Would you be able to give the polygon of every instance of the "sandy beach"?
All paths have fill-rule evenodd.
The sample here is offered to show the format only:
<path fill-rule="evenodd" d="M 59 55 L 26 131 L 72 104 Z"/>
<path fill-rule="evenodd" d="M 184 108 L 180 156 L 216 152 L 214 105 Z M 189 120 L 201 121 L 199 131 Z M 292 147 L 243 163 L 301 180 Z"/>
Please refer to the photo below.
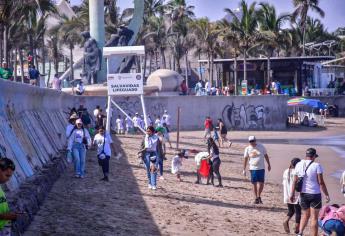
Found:
<path fill-rule="evenodd" d="M 305 150 L 310 146 L 316 147 L 320 155 L 319 162 L 324 166 L 326 183 L 330 191 L 332 203 L 345 203 L 344 198 L 340 193 L 340 189 L 336 173 L 345 168 L 345 164 L 339 151 L 337 153 L 327 142 L 319 140 L 330 140 L 330 137 L 338 137 L 344 134 L 344 119 L 327 120 L 327 129 L 294 128 L 283 132 L 235 131 L 228 133 L 234 143 L 231 148 L 221 148 L 221 170 L 224 188 L 216 188 L 210 185 L 196 185 L 195 166 L 194 157 L 184 160 L 182 177 L 184 182 L 178 182 L 175 176 L 170 173 L 170 164 L 175 150 L 168 149 L 167 160 L 164 164 L 165 172 L 165 180 L 159 180 L 158 189 L 154 191 L 147 188 L 147 182 L 145 170 L 138 162 L 136 155 L 142 136 L 118 136 L 114 138 L 124 156 L 119 160 L 111 159 L 111 176 L 108 184 L 99 180 L 102 176 L 97 163 L 95 152 L 90 150 L 87 159 L 87 171 L 85 179 L 74 179 L 71 165 L 56 183 L 24 236 L 49 235 L 205 235 L 286 235 L 283 229 L 282 224 L 286 214 L 286 208 L 283 203 L 282 188 L 281 183 L 283 170 L 288 167 L 290 160 L 294 157 L 304 157 Z M 263 192 L 263 205 L 254 205 L 251 185 L 247 178 L 242 176 L 243 151 L 247 143 L 248 134 L 257 136 L 258 140 L 265 145 L 272 162 L 272 170 L 267 176 L 268 181 Z M 206 146 L 202 139 L 202 131 L 181 132 L 181 139 L 180 148 L 205 150 Z M 172 140 L 176 140 L 176 133 L 171 133 Z M 338 146 L 340 150 L 345 147 Z M 311 145 L 316 140 L 317 144 Z"/>

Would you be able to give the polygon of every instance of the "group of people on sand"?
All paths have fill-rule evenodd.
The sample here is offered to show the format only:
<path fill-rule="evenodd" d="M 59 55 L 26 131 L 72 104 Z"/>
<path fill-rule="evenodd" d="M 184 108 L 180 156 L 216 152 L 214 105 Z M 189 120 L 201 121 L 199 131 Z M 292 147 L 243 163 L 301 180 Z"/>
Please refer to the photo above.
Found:
<path fill-rule="evenodd" d="M 112 151 L 115 155 L 115 146 L 112 140 L 110 133 L 106 133 L 104 127 L 101 123 L 96 120 L 94 128 L 89 124 L 92 122 L 86 124 L 83 121 L 83 113 L 75 112 L 72 108 L 70 115 L 68 124 L 66 128 L 67 150 L 67 162 L 73 162 L 74 168 L 75 178 L 85 178 L 86 152 L 94 146 L 97 150 L 97 157 L 98 163 L 102 170 L 103 176 L 102 181 L 109 181 L 109 161 L 112 155 Z M 89 132 L 95 128 L 97 131 L 97 133 Z M 99 117 L 99 113 L 93 112 L 97 119 L 98 115 Z M 121 155 L 119 152 L 116 156 L 118 159 Z"/>
<path fill-rule="evenodd" d="M 319 227 L 325 235 L 334 235 L 338 236 L 345 235 L 345 206 L 340 207 L 339 205 L 335 204 L 322 206 L 322 191 L 324 194 L 326 199 L 326 203 L 330 203 L 330 197 L 325 183 L 323 177 L 324 171 L 322 165 L 316 161 L 319 156 L 315 148 L 308 148 L 305 155 L 305 159 L 295 158 L 291 159 L 290 166 L 284 172 L 283 177 L 284 199 L 284 203 L 287 204 L 288 210 L 287 218 L 283 223 L 285 232 L 290 233 L 289 221 L 295 214 L 295 222 L 294 233 L 297 235 L 303 235 L 309 220 L 310 220 L 310 235 L 317 236 Z"/>

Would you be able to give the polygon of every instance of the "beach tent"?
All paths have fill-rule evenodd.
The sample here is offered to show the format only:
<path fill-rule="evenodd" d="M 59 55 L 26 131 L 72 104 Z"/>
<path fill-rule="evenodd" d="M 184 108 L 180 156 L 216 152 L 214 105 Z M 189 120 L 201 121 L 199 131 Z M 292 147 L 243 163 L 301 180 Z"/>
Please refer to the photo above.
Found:
<path fill-rule="evenodd" d="M 325 109 L 325 105 L 319 100 L 315 99 L 308 99 L 304 98 L 300 97 L 302 98 L 294 98 L 287 101 L 287 105 L 290 106 L 308 106 L 312 108 L 319 109 Z"/>

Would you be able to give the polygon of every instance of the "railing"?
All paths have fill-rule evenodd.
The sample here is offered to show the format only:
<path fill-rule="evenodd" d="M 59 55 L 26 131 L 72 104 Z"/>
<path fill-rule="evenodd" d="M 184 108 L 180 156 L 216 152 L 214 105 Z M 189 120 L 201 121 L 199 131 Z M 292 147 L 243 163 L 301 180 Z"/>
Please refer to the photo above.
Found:
<path fill-rule="evenodd" d="M 335 92 L 335 88 L 317 88 L 313 89 L 309 89 L 309 90 L 311 94 L 311 96 L 334 96 Z"/>

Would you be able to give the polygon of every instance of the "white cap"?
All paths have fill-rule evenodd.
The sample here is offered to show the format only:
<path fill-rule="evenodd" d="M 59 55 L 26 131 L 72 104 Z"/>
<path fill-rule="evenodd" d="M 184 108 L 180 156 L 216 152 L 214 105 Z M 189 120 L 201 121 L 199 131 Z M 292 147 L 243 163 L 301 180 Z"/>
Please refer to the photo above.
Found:
<path fill-rule="evenodd" d="M 249 136 L 248 139 L 249 142 L 254 141 L 256 141 L 256 137 L 254 136 Z"/>
<path fill-rule="evenodd" d="M 167 110 L 164 110 L 164 113 L 167 113 Z"/>

